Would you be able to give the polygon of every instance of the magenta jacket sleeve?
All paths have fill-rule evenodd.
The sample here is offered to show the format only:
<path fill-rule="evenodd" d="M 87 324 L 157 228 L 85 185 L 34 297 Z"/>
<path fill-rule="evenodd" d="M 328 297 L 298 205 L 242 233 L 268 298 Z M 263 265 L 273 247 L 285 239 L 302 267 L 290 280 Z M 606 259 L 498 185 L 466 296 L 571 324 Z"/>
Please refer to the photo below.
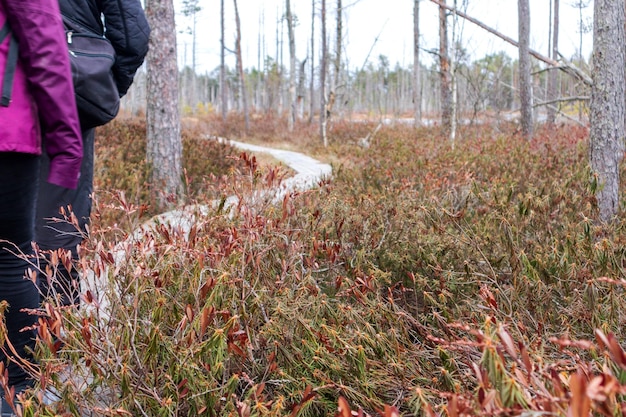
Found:
<path fill-rule="evenodd" d="M 77 185 L 82 157 L 82 141 L 79 122 L 77 114 L 67 47 L 57 0 L 1 0 L 4 4 L 13 34 L 18 41 L 20 61 L 28 78 L 33 98 L 37 106 L 46 150 L 51 160 L 48 181 L 53 184 L 74 189 Z"/>

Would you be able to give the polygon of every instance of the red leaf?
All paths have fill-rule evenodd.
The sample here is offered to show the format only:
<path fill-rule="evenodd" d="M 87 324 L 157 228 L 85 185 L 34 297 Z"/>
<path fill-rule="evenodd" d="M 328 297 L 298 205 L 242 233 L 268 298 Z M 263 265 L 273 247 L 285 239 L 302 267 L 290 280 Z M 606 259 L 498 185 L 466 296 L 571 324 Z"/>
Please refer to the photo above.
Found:
<path fill-rule="evenodd" d="M 522 342 L 519 342 L 518 344 L 521 354 L 524 365 L 529 375 L 533 372 L 533 367 L 527 350 L 525 346 Z"/>
<path fill-rule="evenodd" d="M 518 353 L 515 347 L 514 341 L 504 327 L 500 325 L 498 332 L 500 338 L 507 352 L 512 358 L 517 359 L 518 357 Z"/>
<path fill-rule="evenodd" d="M 351 410 L 347 401 L 343 396 L 340 396 L 338 400 L 338 411 L 336 415 L 336 417 L 351 417 Z"/>
<path fill-rule="evenodd" d="M 394 406 L 385 405 L 385 417 L 400 417 L 400 414 L 398 409 Z"/>
<path fill-rule="evenodd" d="M 580 372 L 571 376 L 570 381 L 571 398 L 567 414 L 567 417 L 588 417 L 591 409 L 591 402 L 586 392 L 587 384 L 586 376 Z"/>

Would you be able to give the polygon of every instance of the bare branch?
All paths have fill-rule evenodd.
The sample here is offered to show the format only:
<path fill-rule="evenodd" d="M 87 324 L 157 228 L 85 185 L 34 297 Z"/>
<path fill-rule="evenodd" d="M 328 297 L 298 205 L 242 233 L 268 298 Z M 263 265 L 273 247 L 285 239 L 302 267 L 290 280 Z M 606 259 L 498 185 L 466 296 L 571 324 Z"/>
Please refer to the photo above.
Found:
<path fill-rule="evenodd" d="M 579 79 L 589 86 L 593 84 L 591 77 L 565 59 L 563 63 L 560 63 L 535 51 L 530 48 L 529 53 L 535 58 L 545 63 L 561 70 Z M 476 19 L 450 6 L 443 3 L 439 0 L 430 0 L 430 1 L 455 13 L 459 16 L 465 19 L 500 38 L 516 47 L 519 47 L 519 43 L 515 40 L 488 26 Z"/>
<path fill-rule="evenodd" d="M 566 102 L 581 101 L 589 101 L 591 98 L 588 96 L 576 96 L 572 97 L 567 97 L 550 100 L 541 102 L 534 103 L 534 107 L 549 106 L 553 104 Z"/>

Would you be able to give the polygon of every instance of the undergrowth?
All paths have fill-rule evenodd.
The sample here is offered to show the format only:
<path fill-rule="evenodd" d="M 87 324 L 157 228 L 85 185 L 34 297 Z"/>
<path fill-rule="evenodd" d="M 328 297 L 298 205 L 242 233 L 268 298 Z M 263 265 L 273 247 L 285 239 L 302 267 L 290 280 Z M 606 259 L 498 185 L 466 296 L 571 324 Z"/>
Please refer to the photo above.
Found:
<path fill-rule="evenodd" d="M 331 129 L 331 147 L 321 149 L 315 130 L 303 125 L 291 146 L 333 160 L 333 177 L 312 190 L 290 194 L 279 205 L 243 193 L 276 181 L 273 169 L 261 169 L 251 157 L 201 138 L 202 131 L 186 132 L 187 202 L 205 205 L 188 231 L 161 223 L 135 236 L 131 232 L 151 214 L 143 162 L 145 128 L 138 122 L 123 122 L 99 132 L 96 202 L 93 226 L 78 269 L 99 282 L 102 293 L 86 293 L 79 312 L 49 304 L 40 323 L 40 384 L 58 394 L 60 401 L 44 406 L 35 396 L 28 401 L 24 415 L 196 416 L 459 415 L 623 415 L 622 401 L 626 388 L 626 356 L 618 341 L 624 339 L 624 306 L 625 223 L 619 219 L 609 226 L 596 223 L 596 204 L 587 162 L 587 130 L 570 125 L 540 130 L 530 143 L 513 132 L 484 127 L 465 127 L 453 148 L 435 129 L 386 126 L 378 131 L 365 149 L 358 144 L 376 126 L 336 122 Z M 281 124 L 262 119 L 254 122 L 250 140 L 272 137 Z M 229 208 L 209 203 L 233 191 L 241 197 L 239 203 Z M 216 133 L 241 135 L 216 122 Z M 291 140 L 283 131 L 279 142 Z"/>

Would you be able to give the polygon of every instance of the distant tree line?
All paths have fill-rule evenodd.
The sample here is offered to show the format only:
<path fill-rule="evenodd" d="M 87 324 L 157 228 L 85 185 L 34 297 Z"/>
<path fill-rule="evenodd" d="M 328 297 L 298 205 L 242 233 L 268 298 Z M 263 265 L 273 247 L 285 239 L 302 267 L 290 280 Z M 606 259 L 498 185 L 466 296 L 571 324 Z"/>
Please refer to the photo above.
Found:
<path fill-rule="evenodd" d="M 414 100 L 413 67 L 391 66 L 387 57 L 380 55 L 376 63 L 372 62 L 357 70 L 341 69 L 341 83 L 336 86 L 333 110 L 341 118 L 353 118 L 358 114 L 376 118 L 413 118 Z M 519 78 L 519 61 L 502 52 L 490 54 L 477 60 L 470 61 L 464 49 L 458 45 L 457 80 L 458 116 L 461 122 L 477 121 L 479 117 L 487 115 L 493 118 L 505 118 L 507 113 L 518 111 L 521 107 L 518 92 Z M 252 112 L 286 117 L 291 103 L 289 71 L 272 57 L 266 57 L 263 68 L 259 69 L 255 67 L 244 69 L 247 99 Z M 532 77 L 535 105 L 543 103 L 550 108 L 559 110 L 569 117 L 578 118 L 578 109 L 587 107 L 589 88 L 575 78 L 548 71 L 537 60 L 532 61 Z M 181 110 L 185 115 L 221 111 L 222 92 L 220 88 L 220 66 L 209 73 L 197 74 L 188 66 L 179 71 L 179 97 Z M 420 65 L 419 75 L 420 81 L 421 110 L 425 121 L 439 119 L 442 107 L 441 92 L 441 78 L 437 62 L 427 66 Z M 319 77 L 315 76 L 312 84 L 310 77 L 318 71 L 306 71 L 307 62 L 297 62 L 300 69 L 296 74 L 297 118 L 307 121 L 312 108 L 317 118 L 320 107 Z M 224 91 L 229 111 L 242 112 L 243 108 L 239 75 L 236 68 L 226 66 Z M 124 103 L 125 108 L 133 112 L 142 111 L 145 106 L 145 85 L 144 74 L 139 74 L 135 86 Z M 548 88 L 551 74 L 556 74 L 555 88 L 561 101 L 549 104 Z M 588 62 L 578 59 L 573 62 L 579 67 L 588 68 Z M 538 117 L 544 118 L 543 112 L 538 112 Z"/>

